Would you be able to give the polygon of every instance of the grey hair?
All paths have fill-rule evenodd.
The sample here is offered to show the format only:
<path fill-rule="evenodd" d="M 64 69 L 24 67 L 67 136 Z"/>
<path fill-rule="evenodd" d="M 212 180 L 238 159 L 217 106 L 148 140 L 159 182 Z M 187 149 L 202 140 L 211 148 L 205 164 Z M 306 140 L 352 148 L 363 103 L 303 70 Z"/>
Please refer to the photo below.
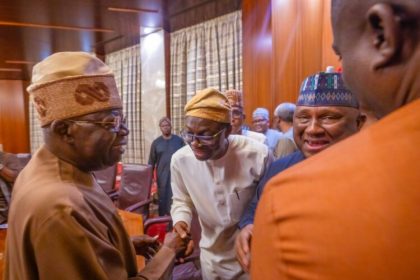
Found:
<path fill-rule="evenodd" d="M 286 102 L 278 105 L 274 111 L 274 115 L 279 118 L 287 122 L 293 122 L 293 117 L 296 107 L 297 106 L 293 103 L 290 103 Z"/>

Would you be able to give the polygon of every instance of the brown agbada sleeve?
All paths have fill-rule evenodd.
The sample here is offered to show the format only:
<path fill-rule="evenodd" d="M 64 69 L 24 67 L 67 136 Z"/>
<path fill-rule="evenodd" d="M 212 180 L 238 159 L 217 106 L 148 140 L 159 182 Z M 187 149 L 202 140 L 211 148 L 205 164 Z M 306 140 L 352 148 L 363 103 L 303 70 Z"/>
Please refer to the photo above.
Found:
<path fill-rule="evenodd" d="M 89 235 L 68 215 L 55 215 L 45 224 L 35 241 L 34 247 L 38 266 L 39 279 L 121 279 L 119 280 L 128 279 L 132 280 L 139 279 L 170 279 L 171 274 L 175 258 L 175 252 L 164 245 L 155 256 L 138 275 L 131 277 L 127 270 L 121 253 L 128 253 L 129 250 L 122 252 L 102 240 L 94 237 L 88 238 Z"/>

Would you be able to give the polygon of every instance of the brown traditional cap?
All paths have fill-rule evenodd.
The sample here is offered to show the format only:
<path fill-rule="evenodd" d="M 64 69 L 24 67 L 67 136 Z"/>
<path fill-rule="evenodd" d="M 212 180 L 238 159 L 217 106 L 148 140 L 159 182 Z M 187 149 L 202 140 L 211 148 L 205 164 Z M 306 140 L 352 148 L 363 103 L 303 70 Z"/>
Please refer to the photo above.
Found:
<path fill-rule="evenodd" d="M 186 116 L 190 116 L 197 117 L 214 121 L 222 123 L 230 123 L 231 117 L 231 108 L 228 101 L 227 97 L 217 90 L 212 88 L 208 88 L 201 91 L 198 91 L 186 105 L 184 109 Z"/>
<path fill-rule="evenodd" d="M 243 103 L 242 92 L 238 90 L 234 89 L 230 89 L 225 92 L 225 94 L 228 100 L 231 107 L 238 107 L 243 108 Z"/>
<path fill-rule="evenodd" d="M 111 69 L 99 59 L 94 56 L 84 52 L 59 52 L 48 57 L 34 66 L 31 85 L 27 89 L 31 95 L 41 122 L 41 126 L 47 125 L 54 120 L 61 120 L 96 112 L 112 109 L 117 109 L 122 108 L 122 104 Z"/>

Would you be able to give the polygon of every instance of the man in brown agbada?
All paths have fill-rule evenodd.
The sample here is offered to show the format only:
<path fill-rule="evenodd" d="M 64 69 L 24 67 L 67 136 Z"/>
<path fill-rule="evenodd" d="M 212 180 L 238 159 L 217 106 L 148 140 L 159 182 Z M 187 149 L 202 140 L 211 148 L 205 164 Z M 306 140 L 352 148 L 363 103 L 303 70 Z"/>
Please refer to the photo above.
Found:
<path fill-rule="evenodd" d="M 32 82 L 28 89 L 38 111 L 43 131 L 45 143 L 33 156 L 31 160 L 18 177 L 14 186 L 9 217 L 9 227 L 7 235 L 4 279 L 19 280 L 40 279 L 44 280 L 69 279 L 161 279 L 168 275 L 176 255 L 183 246 L 181 239 L 175 234 L 168 235 L 162 248 L 141 273 L 138 273 L 135 258 L 135 251 L 153 254 L 154 239 L 148 238 L 142 240 L 136 239 L 133 245 L 113 204 L 94 179 L 91 172 L 111 166 L 120 160 L 127 142 L 126 137 L 129 132 L 125 124 L 121 102 L 112 72 L 109 67 L 92 55 L 80 52 L 64 52 L 54 54 L 34 66 Z"/>

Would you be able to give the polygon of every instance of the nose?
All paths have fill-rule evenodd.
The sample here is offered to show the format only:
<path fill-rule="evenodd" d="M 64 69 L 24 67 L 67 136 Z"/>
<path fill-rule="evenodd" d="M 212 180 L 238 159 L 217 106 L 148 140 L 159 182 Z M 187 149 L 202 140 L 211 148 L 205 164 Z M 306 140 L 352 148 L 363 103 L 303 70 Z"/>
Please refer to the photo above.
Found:
<path fill-rule="evenodd" d="M 121 123 L 118 131 L 117 134 L 121 136 L 125 136 L 129 135 L 129 131 L 130 132 L 126 124 L 122 123 Z"/>
<path fill-rule="evenodd" d="M 190 143 L 191 146 L 198 147 L 202 147 L 202 145 L 198 139 L 194 136 L 193 137 L 193 138 L 191 142 Z"/>
<path fill-rule="evenodd" d="M 316 119 L 311 119 L 311 120 L 306 129 L 305 130 L 306 133 L 310 135 L 317 135 L 325 133 L 323 128 L 318 122 Z"/>

